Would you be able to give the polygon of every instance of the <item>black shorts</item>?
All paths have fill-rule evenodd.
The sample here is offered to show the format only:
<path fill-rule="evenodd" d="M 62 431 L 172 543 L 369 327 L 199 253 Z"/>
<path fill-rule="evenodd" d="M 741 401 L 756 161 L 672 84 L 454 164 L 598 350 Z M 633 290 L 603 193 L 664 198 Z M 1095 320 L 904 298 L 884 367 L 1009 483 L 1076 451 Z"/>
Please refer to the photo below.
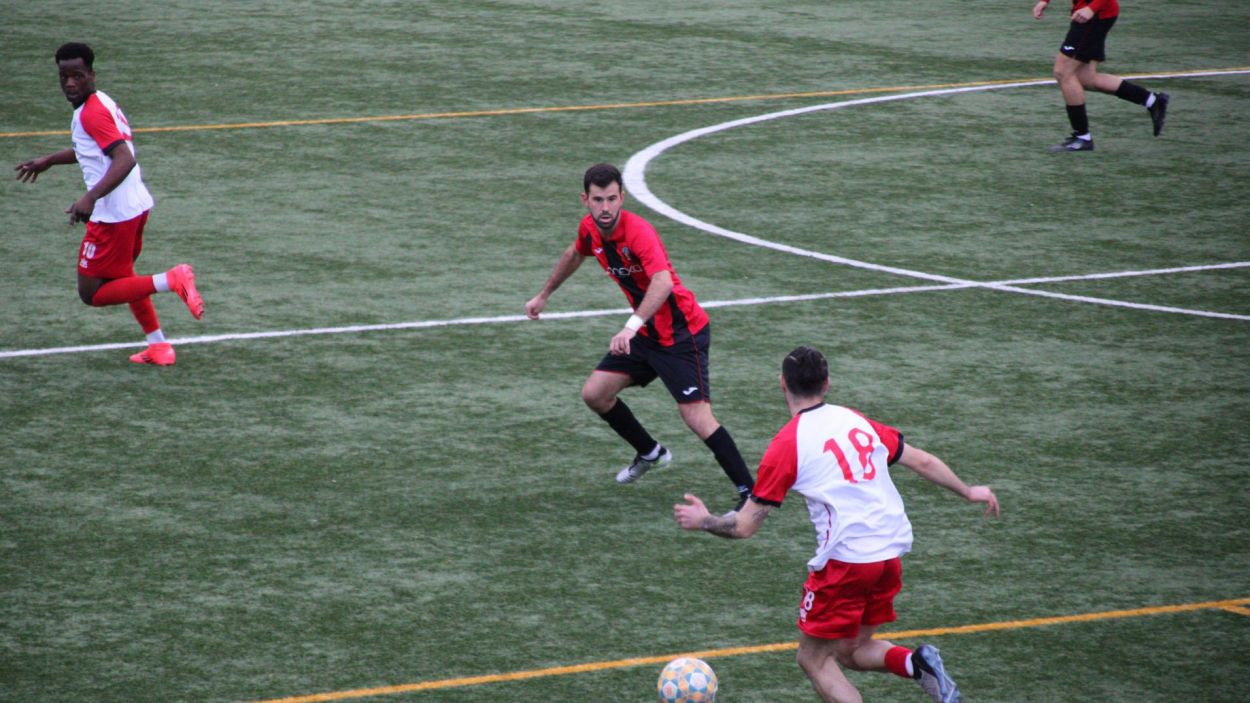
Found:
<path fill-rule="evenodd" d="M 711 400 L 708 365 L 710 341 L 710 323 L 693 336 L 692 340 L 666 347 L 641 334 L 634 337 L 630 343 L 630 353 L 626 355 L 606 354 L 596 367 L 598 371 L 628 374 L 638 386 L 646 386 L 657 377 L 661 379 L 678 404 Z"/>
<path fill-rule="evenodd" d="M 1071 22 L 1068 32 L 1060 49 L 1060 53 L 1083 63 L 1105 61 L 1105 42 L 1107 35 L 1116 21 L 1117 17 L 1106 19 L 1095 17 L 1084 23 Z"/>

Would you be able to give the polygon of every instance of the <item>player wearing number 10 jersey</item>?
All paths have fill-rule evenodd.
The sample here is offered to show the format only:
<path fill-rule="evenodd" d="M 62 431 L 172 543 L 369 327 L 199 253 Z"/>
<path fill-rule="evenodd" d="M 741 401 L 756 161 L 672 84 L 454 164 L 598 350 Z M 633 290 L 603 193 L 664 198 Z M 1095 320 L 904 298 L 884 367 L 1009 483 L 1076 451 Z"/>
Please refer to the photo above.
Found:
<path fill-rule="evenodd" d="M 154 202 L 143 181 L 132 140 L 132 129 L 118 105 L 106 94 L 95 89 L 94 52 L 86 44 L 71 42 L 60 46 L 54 54 L 62 92 L 75 109 L 71 121 L 72 147 L 16 165 L 18 180 L 34 183 L 42 172 L 56 164 L 79 164 L 88 191 L 67 208 L 70 225 L 86 221 L 86 230 L 79 251 L 77 285 L 81 300 L 91 306 L 110 306 L 126 303 L 147 337 L 148 349 L 129 358 L 136 363 L 166 366 L 175 364 L 176 353 L 163 334 L 151 296 L 159 292 L 176 292 L 197 320 L 203 316 L 204 305 L 196 287 L 192 267 L 184 263 L 155 275 L 135 275 L 134 264 L 142 250 L 145 225 Z"/>
<path fill-rule="evenodd" d="M 751 498 L 741 510 L 718 517 L 711 515 L 697 497 L 687 494 L 685 503 L 674 506 L 675 519 L 683 528 L 705 530 L 726 538 L 750 538 L 771 510 L 780 505 L 790 490 L 804 495 L 818 538 L 816 556 L 807 563 L 809 572 L 799 612 L 800 642 L 797 660 L 824 701 L 862 701 L 838 665 L 858 670 L 888 672 L 916 680 L 935 703 L 954 703 L 961 700 L 958 688 L 946 673 L 937 649 L 927 644 L 912 650 L 872 637 L 880 625 L 896 620 L 893 602 L 902 586 L 900 557 L 911 549 L 913 530 L 887 468 L 897 462 L 972 502 L 986 503 L 986 514 L 999 514 L 998 499 L 987 486 L 967 486 L 945 463 L 931 454 L 906 444 L 897 429 L 875 421 L 851 409 L 824 403 L 828 388 L 828 364 L 819 351 L 801 346 L 783 360 L 781 385 L 792 419 L 778 432 L 763 456 Z"/>

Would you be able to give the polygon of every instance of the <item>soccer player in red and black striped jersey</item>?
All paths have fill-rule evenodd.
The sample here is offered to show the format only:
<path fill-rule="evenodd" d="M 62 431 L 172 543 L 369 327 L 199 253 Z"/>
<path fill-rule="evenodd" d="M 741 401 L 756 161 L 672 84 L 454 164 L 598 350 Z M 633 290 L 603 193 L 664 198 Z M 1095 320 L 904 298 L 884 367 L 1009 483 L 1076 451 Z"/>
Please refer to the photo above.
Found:
<path fill-rule="evenodd" d="M 683 286 L 655 229 L 644 218 L 623 209 L 625 195 L 619 170 L 608 164 L 597 164 L 584 173 L 582 201 L 589 214 L 581 220 L 575 241 L 564 250 L 542 290 L 525 304 L 528 317 L 538 319 L 550 296 L 588 258 L 593 256 L 624 293 L 635 313 L 609 342 L 609 349 L 582 387 L 582 400 L 637 451 L 633 462 L 615 475 L 618 483 L 632 483 L 651 468 L 671 462 L 672 453 L 649 434 L 618 394 L 630 385 L 644 386 L 659 377 L 675 400 L 685 423 L 703 440 L 738 491 L 738 506 L 742 506 L 753 485 L 753 478 L 728 430 L 720 425 L 712 413 L 708 366 L 710 339 L 709 319 L 691 292 Z"/>
<path fill-rule="evenodd" d="M 151 296 L 158 292 L 176 292 L 196 319 L 201 319 L 205 307 L 194 282 L 194 272 L 188 264 L 180 264 L 162 273 L 139 276 L 133 267 L 142 249 L 144 227 L 154 202 L 143 181 L 135 155 L 130 125 L 119 107 L 106 93 L 95 88 L 94 53 L 86 44 L 72 42 L 60 46 L 55 54 L 61 89 L 75 109 L 71 121 L 72 147 L 16 165 L 18 180 L 35 183 L 39 174 L 56 164 L 79 164 L 88 190 L 67 209 L 70 224 L 86 221 L 86 231 L 79 249 L 77 287 L 82 302 L 94 306 L 127 304 L 146 335 L 148 349 L 130 357 L 131 362 L 167 366 L 175 364 L 176 353 L 163 334 Z"/>
<path fill-rule="evenodd" d="M 1073 133 L 1067 140 L 1049 149 L 1054 152 L 1092 151 L 1094 147 L 1085 106 L 1085 90 L 1089 89 L 1108 94 L 1144 106 L 1151 116 L 1154 136 L 1158 137 L 1163 127 L 1170 97 L 1167 93 L 1153 93 L 1120 77 L 1097 72 L 1098 63 L 1105 61 L 1105 39 L 1119 15 L 1118 0 L 1074 0 L 1070 27 L 1054 63 L 1053 72 L 1063 96 Z M 1051 0 L 1038 0 L 1033 10 L 1034 17 L 1040 20 Z"/>

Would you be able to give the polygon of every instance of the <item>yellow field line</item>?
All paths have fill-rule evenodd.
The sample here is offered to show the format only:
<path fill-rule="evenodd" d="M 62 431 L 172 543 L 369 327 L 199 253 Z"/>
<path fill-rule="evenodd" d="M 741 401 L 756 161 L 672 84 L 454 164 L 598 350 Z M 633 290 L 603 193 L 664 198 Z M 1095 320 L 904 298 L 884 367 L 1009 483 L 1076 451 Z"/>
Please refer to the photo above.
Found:
<path fill-rule="evenodd" d="M 1044 78 L 1017 79 L 853 89 L 826 91 L 796 92 L 708 98 L 695 98 L 658 101 L 500 109 L 312 119 L 135 128 L 133 132 L 144 133 L 251 129 L 320 125 L 328 125 L 517 115 L 543 113 L 610 110 L 739 102 L 839 96 L 919 90 L 932 90 L 993 85 L 1005 85 L 1046 79 Z M 8 138 L 69 135 L 68 129 L 46 131 L 0 132 L 0 138 Z M 1183 75 L 1224 71 L 1232 72 L 1250 70 L 1249 66 L 1232 68 L 1170 72 L 1176 75 Z M 1125 76 L 1134 79 L 1137 74 Z"/>
<path fill-rule="evenodd" d="M 160 132 L 222 130 L 320 125 L 330 125 L 378 122 L 465 118 L 579 111 L 596 111 L 735 102 L 837 96 L 915 90 L 922 90 L 1016 83 L 1021 81 L 1006 80 L 980 82 L 870 88 L 831 91 L 802 92 L 707 98 L 699 98 L 658 101 L 521 108 L 508 108 L 485 110 L 311 119 L 237 123 L 135 128 L 134 132 Z M 0 133 L 0 138 L 59 135 L 69 135 L 67 130 Z"/>
<path fill-rule="evenodd" d="M 391 686 L 321 693 L 260 701 L 255 703 L 317 703 L 457 687 L 496 683 L 666 663 L 679 656 L 710 658 L 796 650 L 797 642 L 771 644 L 697 651 L 581 664 L 523 671 L 439 680 Z M 1087 622 L 1214 609 L 1220 609 L 1250 615 L 1250 611 L 1239 607 L 1250 603 L 1250 598 L 1227 600 L 1090 613 L 949 627 L 878 633 L 877 638 L 896 640 L 945 635 L 1019 629 L 1069 623 Z"/>

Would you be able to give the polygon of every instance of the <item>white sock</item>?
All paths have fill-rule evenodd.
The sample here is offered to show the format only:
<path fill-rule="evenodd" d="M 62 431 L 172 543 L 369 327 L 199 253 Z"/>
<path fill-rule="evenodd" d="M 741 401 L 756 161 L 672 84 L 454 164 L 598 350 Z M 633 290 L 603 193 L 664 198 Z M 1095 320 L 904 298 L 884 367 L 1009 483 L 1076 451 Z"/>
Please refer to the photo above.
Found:
<path fill-rule="evenodd" d="M 158 328 L 158 329 L 146 335 L 146 340 L 148 344 L 154 344 L 166 342 L 166 338 L 164 335 L 162 330 Z"/>
<path fill-rule="evenodd" d="M 908 656 L 905 661 L 906 667 L 906 671 L 908 675 L 914 678 L 915 676 L 914 668 L 913 664 L 914 650 L 913 653 Z"/>
<path fill-rule="evenodd" d="M 652 461 L 658 458 L 661 452 L 662 445 L 658 444 L 654 447 L 652 451 L 642 457 L 644 460 Z"/>
<path fill-rule="evenodd" d="M 1156 101 L 1156 93 L 1151 93 L 1148 98 L 1145 104 L 1145 108 L 1151 108 Z"/>
<path fill-rule="evenodd" d="M 168 283 L 166 272 L 152 275 L 154 285 L 157 292 L 170 292 L 171 289 Z"/>
<path fill-rule="evenodd" d="M 1081 135 L 1076 135 L 1078 139 L 1088 141 L 1092 141 L 1092 134 L 1088 132 Z"/>

